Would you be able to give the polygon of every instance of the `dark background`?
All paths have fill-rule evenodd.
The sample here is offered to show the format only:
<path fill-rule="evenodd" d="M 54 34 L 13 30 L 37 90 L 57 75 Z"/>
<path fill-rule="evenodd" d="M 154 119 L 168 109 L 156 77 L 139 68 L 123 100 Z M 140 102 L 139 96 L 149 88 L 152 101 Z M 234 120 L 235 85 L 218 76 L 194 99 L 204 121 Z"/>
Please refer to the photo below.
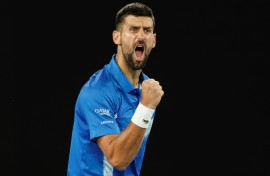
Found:
<path fill-rule="evenodd" d="M 157 44 L 150 57 L 145 73 L 159 81 L 163 87 L 165 94 L 157 110 L 156 120 L 151 133 L 141 174 L 143 176 L 158 175 L 209 174 L 219 175 L 224 174 L 231 175 L 235 174 L 270 175 L 269 87 L 270 70 L 269 51 L 269 37 L 270 8 L 266 1 L 238 1 L 200 1 L 196 2 L 152 1 L 143 1 L 153 9 L 156 21 Z M 118 9 L 130 1 L 107 2 L 103 1 L 90 3 L 82 2 L 22 2 L 14 3 L 2 1 L 0 5 L 1 38 L 0 49 L 2 79 L 1 90 L 2 101 L 1 134 L 1 146 L 2 172 L 6 171 L 10 175 L 66 175 L 75 101 L 82 85 L 95 71 L 107 64 L 116 50 L 111 34 L 114 27 L 114 18 Z"/>

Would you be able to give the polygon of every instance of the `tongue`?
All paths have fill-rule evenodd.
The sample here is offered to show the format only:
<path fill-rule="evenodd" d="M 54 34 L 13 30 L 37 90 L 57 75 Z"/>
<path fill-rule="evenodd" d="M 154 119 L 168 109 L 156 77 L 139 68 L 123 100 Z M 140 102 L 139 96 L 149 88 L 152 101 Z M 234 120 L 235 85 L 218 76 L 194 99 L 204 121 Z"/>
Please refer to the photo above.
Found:
<path fill-rule="evenodd" d="M 142 56 L 143 52 L 141 51 L 137 51 L 139 50 L 135 51 L 136 57 L 137 62 L 138 61 L 142 61 L 143 57 L 142 58 L 143 54 Z"/>
<path fill-rule="evenodd" d="M 141 57 L 143 52 L 138 50 L 136 51 L 135 52 L 137 57 Z"/>

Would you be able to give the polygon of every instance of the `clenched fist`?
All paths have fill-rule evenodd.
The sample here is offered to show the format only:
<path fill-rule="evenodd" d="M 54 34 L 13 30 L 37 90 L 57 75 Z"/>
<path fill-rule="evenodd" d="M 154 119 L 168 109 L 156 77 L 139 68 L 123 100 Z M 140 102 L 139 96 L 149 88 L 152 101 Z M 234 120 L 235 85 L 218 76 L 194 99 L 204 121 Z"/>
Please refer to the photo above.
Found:
<path fill-rule="evenodd" d="M 149 108 L 154 109 L 157 107 L 160 102 L 163 95 L 164 95 L 164 90 L 163 92 L 162 87 L 159 83 L 159 82 L 154 79 L 149 79 L 142 82 L 142 96 L 141 103 L 145 106 Z"/>

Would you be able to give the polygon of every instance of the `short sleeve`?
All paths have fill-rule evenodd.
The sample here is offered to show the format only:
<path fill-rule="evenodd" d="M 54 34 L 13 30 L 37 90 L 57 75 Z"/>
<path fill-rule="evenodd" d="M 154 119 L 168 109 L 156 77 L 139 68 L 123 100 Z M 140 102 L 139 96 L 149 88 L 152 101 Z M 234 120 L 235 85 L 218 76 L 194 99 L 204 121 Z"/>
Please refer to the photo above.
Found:
<path fill-rule="evenodd" d="M 114 101 L 113 96 L 109 96 L 108 94 L 95 89 L 91 89 L 91 90 L 83 92 L 81 92 L 79 96 L 77 101 L 75 110 L 81 120 L 84 121 L 84 128 L 88 129 L 89 133 L 89 139 L 93 141 L 98 137 L 110 134 L 119 134 L 120 130 L 116 121 L 116 119 L 115 115 L 116 111 L 114 105 Z"/>

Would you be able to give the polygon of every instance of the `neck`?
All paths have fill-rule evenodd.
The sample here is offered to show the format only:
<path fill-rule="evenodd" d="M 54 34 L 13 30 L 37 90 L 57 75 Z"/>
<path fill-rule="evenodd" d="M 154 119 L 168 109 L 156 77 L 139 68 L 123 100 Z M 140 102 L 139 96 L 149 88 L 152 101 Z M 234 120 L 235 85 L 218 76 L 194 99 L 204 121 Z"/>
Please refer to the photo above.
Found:
<path fill-rule="evenodd" d="M 139 88 L 140 86 L 139 79 L 140 73 L 141 75 L 142 70 L 133 70 L 127 66 L 124 60 L 119 58 L 117 54 L 116 56 L 116 62 L 121 70 L 124 74 L 134 87 Z"/>

